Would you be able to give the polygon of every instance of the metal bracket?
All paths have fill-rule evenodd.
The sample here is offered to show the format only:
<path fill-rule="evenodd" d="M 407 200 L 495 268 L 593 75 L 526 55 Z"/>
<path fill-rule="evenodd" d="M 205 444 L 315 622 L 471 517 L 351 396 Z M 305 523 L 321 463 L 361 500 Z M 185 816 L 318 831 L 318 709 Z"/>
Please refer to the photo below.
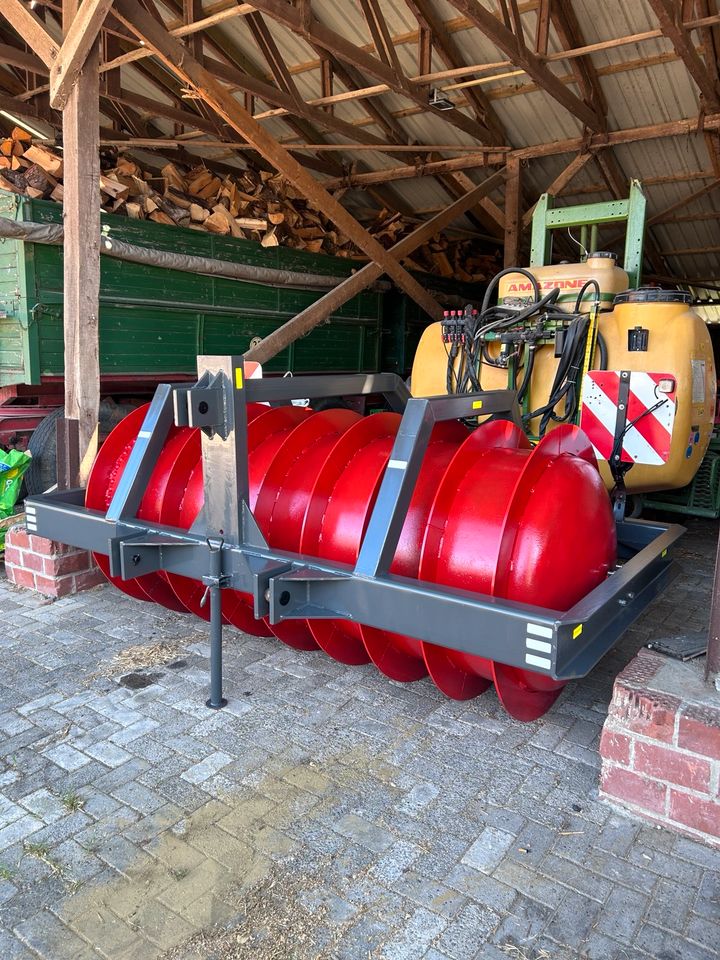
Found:
<path fill-rule="evenodd" d="M 624 477 L 633 464 L 622 462 L 622 443 L 627 427 L 628 404 L 630 393 L 630 370 L 620 371 L 617 413 L 614 434 L 614 443 L 609 466 L 615 485 L 611 493 L 613 512 L 616 523 L 620 522 L 624 519 L 627 499 Z"/>
<path fill-rule="evenodd" d="M 130 579 L 167 568 L 168 554 L 180 550 L 196 549 L 196 545 L 190 542 L 165 537 L 159 534 L 150 534 L 121 539 L 117 547 L 120 575 L 124 579 Z"/>
<path fill-rule="evenodd" d="M 226 440 L 229 435 L 230 427 L 225 409 L 223 379 L 220 373 L 212 375 L 205 371 L 196 384 L 189 387 L 180 387 L 174 391 L 174 417 L 176 426 L 183 426 L 201 429 L 209 438 L 217 434 Z"/>

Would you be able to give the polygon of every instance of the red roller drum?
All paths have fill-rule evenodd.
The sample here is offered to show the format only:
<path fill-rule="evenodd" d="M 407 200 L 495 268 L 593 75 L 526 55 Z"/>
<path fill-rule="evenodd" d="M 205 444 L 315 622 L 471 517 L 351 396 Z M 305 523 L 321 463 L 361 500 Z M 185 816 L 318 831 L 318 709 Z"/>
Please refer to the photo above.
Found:
<path fill-rule="evenodd" d="M 399 575 L 564 612 L 605 578 L 616 562 L 615 529 L 608 497 L 587 438 L 575 427 L 562 425 L 533 449 L 522 431 L 507 421 L 488 422 L 471 431 L 456 421 L 436 424 L 426 451 L 390 571 Z M 354 565 L 388 463 L 401 418 L 397 413 L 379 413 L 364 418 L 348 410 L 313 411 L 291 406 L 272 408 L 252 403 L 248 408 L 248 467 L 251 509 L 270 547 Z M 346 665 L 372 662 L 390 678 L 406 682 L 428 675 L 446 695 L 460 700 L 475 696 L 494 684 L 505 709 L 515 718 L 529 721 L 547 711 L 564 685 L 535 668 L 531 651 L 527 670 L 513 667 L 346 620 L 285 621 L 274 625 L 254 619 L 251 596 L 225 589 L 222 608 L 226 621 L 254 635 L 272 635 L 304 651 L 319 648 Z M 189 530 L 204 503 L 199 431 L 172 428 L 150 479 L 138 516 L 148 520 Z M 87 505 L 105 510 L 122 473 L 145 412 L 140 409 L 121 422 L 102 447 L 88 483 Z M 205 590 L 200 582 L 173 574 L 150 574 L 131 581 L 112 580 L 128 594 L 208 617 L 200 602 Z M 106 557 L 98 558 L 108 574 Z"/>

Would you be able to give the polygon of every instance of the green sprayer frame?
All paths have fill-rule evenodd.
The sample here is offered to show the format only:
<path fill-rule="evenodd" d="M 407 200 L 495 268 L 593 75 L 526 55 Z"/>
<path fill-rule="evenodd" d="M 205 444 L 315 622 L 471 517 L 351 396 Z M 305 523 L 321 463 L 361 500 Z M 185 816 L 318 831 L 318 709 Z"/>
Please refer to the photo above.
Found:
<path fill-rule="evenodd" d="M 597 251 L 598 227 L 611 223 L 627 223 L 623 269 L 627 272 L 632 289 L 640 285 L 643 250 L 646 209 L 646 199 L 639 180 L 632 180 L 628 199 L 564 207 L 553 209 L 554 197 L 547 192 L 541 196 L 534 210 L 532 222 L 530 267 L 546 266 L 551 262 L 552 246 L 552 230 L 581 227 L 580 243 L 587 252 Z"/>

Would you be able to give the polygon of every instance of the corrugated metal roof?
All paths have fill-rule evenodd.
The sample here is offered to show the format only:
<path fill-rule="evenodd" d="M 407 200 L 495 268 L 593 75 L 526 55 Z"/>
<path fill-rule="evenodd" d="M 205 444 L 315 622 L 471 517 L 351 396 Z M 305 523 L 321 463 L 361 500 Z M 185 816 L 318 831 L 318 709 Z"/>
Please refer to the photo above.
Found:
<path fill-rule="evenodd" d="M 658 37 L 598 51 L 583 59 L 594 67 L 607 109 L 607 129 L 613 131 L 699 116 L 700 102 L 698 88 L 668 39 Z M 714 162 L 701 132 L 681 137 L 638 141 L 614 147 L 612 152 L 624 178 L 637 178 L 645 183 L 650 219 L 720 177 L 720 145 Z M 526 75 L 504 76 L 513 69 L 499 67 L 491 78 L 474 89 L 485 95 L 502 128 L 507 147 L 520 148 L 581 136 L 582 123 Z M 666 253 L 667 273 L 712 281 L 720 276 L 720 225 L 720 189 L 674 211 L 682 216 L 698 212 L 702 219 L 659 223 L 651 229 L 656 247 Z M 646 0 L 569 0 L 581 34 L 576 43 L 592 44 L 658 29 L 658 24 Z M 475 145 L 474 137 L 447 122 L 449 115 L 422 109 L 400 93 L 392 91 L 373 99 L 405 142 L 448 145 L 439 156 L 452 156 L 452 147 Z M 246 70 L 277 87 L 277 82 L 257 45 L 246 17 L 238 14 L 217 24 L 204 40 L 204 55 L 230 63 L 233 57 Z M 461 66 L 505 61 L 505 56 L 486 35 L 463 19 L 449 0 L 426 0 L 439 20 Z M 302 99 L 319 99 L 322 89 L 318 49 L 265 14 L 264 19 Z M 408 0 L 378 0 L 401 68 L 409 78 L 419 73 L 417 33 L 419 26 Z M 377 58 L 360 1 L 313 0 L 313 16 L 341 36 Z M 416 210 L 432 210 L 448 202 L 448 193 L 436 178 L 396 180 L 389 184 L 403 202 Z M 534 159 L 524 165 L 525 202 L 531 203 L 573 159 L 568 153 Z M 568 202 L 596 201 L 613 197 L 596 162 L 591 160 L 567 188 Z M 350 143 L 346 152 L 319 155 L 346 166 L 355 161 L 365 170 L 382 170 L 413 162 L 412 155 L 353 150 Z M 386 132 L 360 99 L 334 104 L 333 115 L 384 140 Z M 173 103 L 132 63 L 121 68 L 123 90 L 154 99 L 159 105 Z M 583 93 L 572 73 L 583 63 L 580 59 L 549 60 L 546 67 L 578 97 Z M 519 0 L 525 44 L 534 47 L 539 2 Z M 269 133 L 287 143 L 298 142 L 297 132 L 280 117 L 262 120 Z M 476 117 L 466 90 L 454 89 L 445 92 L 467 118 Z M 327 143 L 347 143 L 347 136 L 323 128 L 322 117 L 313 123 Z M 177 17 L 177 7 L 168 0 L 155 0 L 168 22 Z M 549 34 L 548 51 L 551 56 L 564 50 L 554 25 Z M 205 4 L 204 16 L 232 6 L 228 0 Z M 367 203 L 367 196 L 354 189 L 344 194 L 348 203 Z M 431 68 L 437 72 L 448 66 L 435 45 Z M 156 126 L 170 135 L 174 130 L 173 121 L 157 118 Z M 466 172 L 477 183 L 486 174 L 482 168 Z M 274 107 L 257 98 L 256 113 Z M 197 149 L 198 156 L 218 156 L 218 151 Z M 497 15 L 495 0 L 479 0 Z M 335 93 L 347 87 L 336 76 Z M 441 89 L 452 81 L 436 80 L 434 85 Z M 367 85 L 377 84 L 377 77 L 366 76 Z M 720 50 L 720 29 L 717 25 L 715 43 Z M 698 250 L 694 254 L 672 253 L 677 250 Z M 701 37 L 696 31 L 691 37 L 699 45 Z M 502 203 L 501 190 L 492 197 Z"/>

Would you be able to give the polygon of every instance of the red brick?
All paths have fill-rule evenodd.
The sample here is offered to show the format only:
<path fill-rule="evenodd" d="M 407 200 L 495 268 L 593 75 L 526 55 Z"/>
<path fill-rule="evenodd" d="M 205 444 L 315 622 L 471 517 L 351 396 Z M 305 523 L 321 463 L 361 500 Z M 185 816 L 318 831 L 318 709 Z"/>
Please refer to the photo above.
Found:
<path fill-rule="evenodd" d="M 720 838 L 720 803 L 701 798 L 672 789 L 670 800 L 670 819 L 713 837 Z"/>
<path fill-rule="evenodd" d="M 107 583 L 107 579 L 99 568 L 75 575 L 75 591 L 79 592 L 103 584 Z"/>
<path fill-rule="evenodd" d="M 603 759 L 612 761 L 625 766 L 630 766 L 630 751 L 631 739 L 626 735 L 612 731 L 607 728 L 603 728 L 600 744 L 600 755 Z"/>
<path fill-rule="evenodd" d="M 680 718 L 678 734 L 678 745 L 683 748 L 714 759 L 720 759 L 720 710 L 715 710 L 710 707 L 706 708 L 691 706 L 686 708 Z"/>
<path fill-rule="evenodd" d="M 59 598 L 70 594 L 74 592 L 74 579 L 73 575 L 69 575 L 62 577 L 48 577 L 38 574 L 35 576 L 36 590 L 45 595 Z"/>
<path fill-rule="evenodd" d="M 667 785 L 641 776 L 633 772 L 622 768 L 604 764 L 601 777 L 601 791 L 610 796 L 657 814 L 664 814 L 667 789 Z"/>
<path fill-rule="evenodd" d="M 6 536 L 6 547 L 13 546 L 24 549 L 28 549 L 30 544 L 29 536 L 24 525 L 19 524 L 10 528 Z"/>
<path fill-rule="evenodd" d="M 617 679 L 609 713 L 618 725 L 632 732 L 666 743 L 672 743 L 674 738 L 675 720 L 681 701 L 676 697 L 667 694 L 650 691 L 641 692 L 622 686 Z"/>
<path fill-rule="evenodd" d="M 26 550 L 21 553 L 20 565 L 26 569 L 32 570 L 36 572 L 43 573 L 43 557 L 29 550 Z"/>
<path fill-rule="evenodd" d="M 76 573 L 88 571 L 92 562 L 90 557 L 87 551 L 78 551 L 76 553 L 43 558 L 43 571 L 46 576 L 60 576 L 71 573 Z"/>
<path fill-rule="evenodd" d="M 16 546 L 9 545 L 6 538 L 5 561 L 6 564 L 14 564 L 22 567 L 22 550 Z"/>
<path fill-rule="evenodd" d="M 33 552 L 46 556 L 53 556 L 58 552 L 54 541 L 43 538 L 33 534 L 30 538 L 30 545 Z"/>
<path fill-rule="evenodd" d="M 9 579 L 18 586 L 30 589 L 35 589 L 35 579 L 32 572 L 23 568 L 15 566 L 8 566 L 6 563 L 6 569 Z"/>
<path fill-rule="evenodd" d="M 658 780 L 667 781 L 692 789 L 708 793 L 710 789 L 711 766 L 708 761 L 680 752 L 674 748 L 650 744 L 637 740 L 635 744 L 633 768 L 638 772 Z"/>

